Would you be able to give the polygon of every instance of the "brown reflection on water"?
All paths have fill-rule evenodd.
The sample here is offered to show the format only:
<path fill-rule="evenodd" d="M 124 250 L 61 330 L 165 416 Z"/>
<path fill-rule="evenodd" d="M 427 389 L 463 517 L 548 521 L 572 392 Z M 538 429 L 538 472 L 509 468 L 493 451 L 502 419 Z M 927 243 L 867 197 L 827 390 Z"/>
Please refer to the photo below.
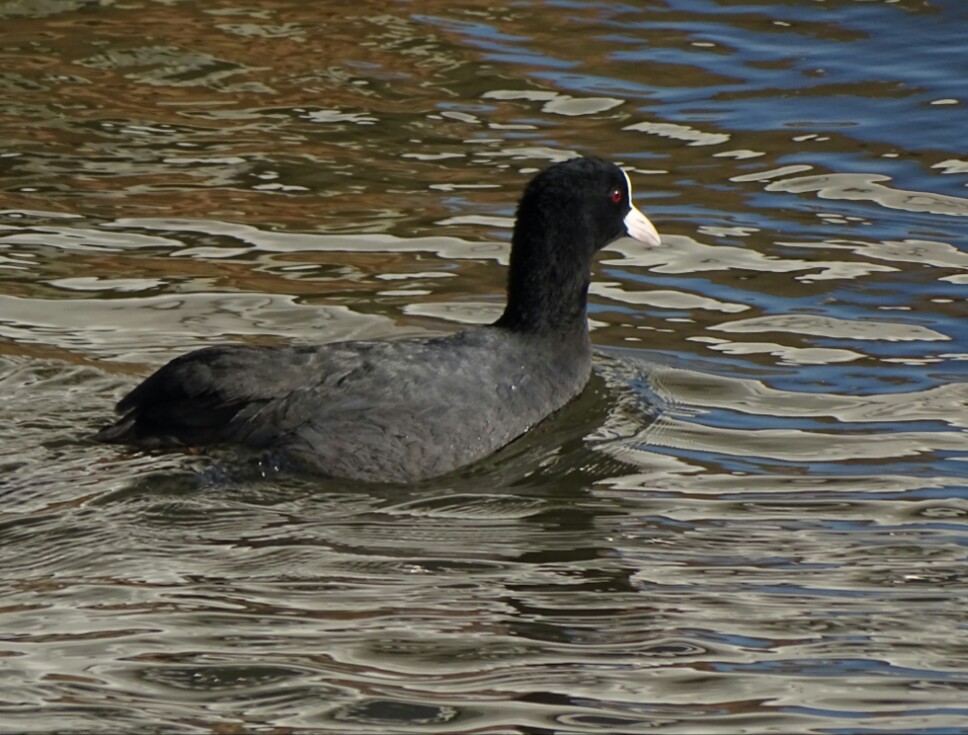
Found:
<path fill-rule="evenodd" d="M 366 220 L 408 235 L 414 219 L 424 226 L 451 213 L 445 201 L 447 187 L 463 188 L 484 210 L 508 212 L 522 178 L 502 167 L 542 153 L 541 127 L 527 121 L 538 107 L 565 111 L 546 102 L 486 98 L 486 117 L 441 111 L 442 99 L 485 99 L 495 88 L 521 89 L 521 82 L 506 77 L 500 63 L 482 62 L 478 51 L 462 41 L 460 31 L 417 21 L 382 7 L 281 3 L 250 11 L 219 3 L 95 8 L 55 14 L 42 21 L 12 17 L 0 33 L 9 45 L 8 68 L 21 80 L 7 131 L 20 154 L 10 162 L 12 183 L 0 197 L 0 208 L 80 211 L 94 215 L 177 213 L 187 217 L 219 218 L 297 228 Z M 579 18 L 556 22 L 551 8 L 489 11 L 489 22 L 510 35 L 521 34 L 547 53 L 533 68 L 523 61 L 515 75 L 539 70 L 581 37 L 585 56 L 606 74 L 615 64 L 612 44 L 587 35 Z M 610 149 L 651 150 L 659 157 L 676 148 L 678 172 L 639 185 L 670 193 L 683 172 L 700 182 L 720 182 L 722 175 L 703 148 L 684 148 L 630 131 L 617 134 L 609 124 Z M 585 151 L 603 132 L 602 120 L 638 122 L 639 114 L 618 95 L 600 114 L 552 114 L 542 125 L 553 128 L 559 149 Z M 649 73 L 673 86 L 698 87 L 716 81 L 688 67 Z M 478 168 L 449 165 L 471 155 L 490 163 L 486 185 Z M 407 157 L 407 148 L 435 151 L 445 159 Z M 741 204 L 740 193 L 720 192 L 723 207 Z M 522 145 L 516 147 L 505 136 L 519 127 Z M 445 12 L 447 5 L 428 3 L 425 13 Z M 443 188 L 443 196 L 419 184 L 428 180 Z M 403 155 L 383 156 L 388 148 Z"/>
<path fill-rule="evenodd" d="M 117 209 L 177 212 L 184 216 L 220 216 L 292 224 L 361 212 L 433 209 L 433 200 L 406 192 L 373 190 L 372 182 L 405 179 L 418 164 L 402 159 L 379 161 L 361 152 L 400 146 L 401 136 L 422 137 L 446 121 L 422 122 L 409 130 L 397 118 L 421 120 L 436 108 L 441 71 L 468 64 L 468 51 L 442 45 L 428 34 L 430 29 L 366 4 L 280 3 L 249 11 L 227 2 L 201 5 L 148 3 L 136 7 L 86 6 L 42 19 L 7 17 L 0 32 L 8 83 L 16 93 L 3 125 L 5 136 L 19 154 L 10 162 L 17 185 L 8 188 L 0 201 L 1 208 L 76 209 L 82 196 L 86 212 L 107 214 Z M 276 179 L 295 165 L 294 182 Z M 275 197 L 276 186 L 297 187 Z"/>

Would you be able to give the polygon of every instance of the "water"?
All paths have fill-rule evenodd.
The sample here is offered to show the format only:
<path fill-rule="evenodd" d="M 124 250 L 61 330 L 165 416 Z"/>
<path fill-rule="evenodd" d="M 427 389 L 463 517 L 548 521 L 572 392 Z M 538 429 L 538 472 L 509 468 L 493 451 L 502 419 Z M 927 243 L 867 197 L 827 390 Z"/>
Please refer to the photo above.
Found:
<path fill-rule="evenodd" d="M 41 0 L 0 4 L 0 490 L 0 730 L 40 732 L 533 733 L 697 732 L 968 733 L 966 518 L 968 514 L 967 258 L 968 186 L 966 10 L 961 0 L 781 2 L 679 0 L 633 5 L 590 3 L 194 3 Z M 460 476 L 411 487 L 365 487 L 308 478 L 263 478 L 228 454 L 146 454 L 89 442 L 113 402 L 153 367 L 187 349 L 230 340 L 262 344 L 425 333 L 491 319 L 499 313 L 513 203 L 531 172 L 580 150 L 609 157 L 630 169 L 637 202 L 662 231 L 668 247 L 645 253 L 620 240 L 598 262 L 590 301 L 597 372 L 586 393 L 549 424 Z"/>

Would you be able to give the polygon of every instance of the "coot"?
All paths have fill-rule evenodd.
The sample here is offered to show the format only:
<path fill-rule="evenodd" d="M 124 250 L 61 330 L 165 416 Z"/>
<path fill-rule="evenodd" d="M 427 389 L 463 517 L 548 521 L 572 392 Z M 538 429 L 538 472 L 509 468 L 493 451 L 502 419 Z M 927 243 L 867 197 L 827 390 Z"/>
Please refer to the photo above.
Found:
<path fill-rule="evenodd" d="M 652 247 L 660 243 L 652 223 L 632 204 L 630 179 L 621 168 L 598 158 L 576 158 L 549 166 L 528 184 L 519 203 L 513 234 L 505 311 L 495 323 L 440 337 L 341 342 L 317 346 L 258 347 L 239 345 L 210 346 L 173 359 L 128 393 L 116 406 L 122 417 L 96 434 L 100 441 L 153 448 L 228 443 L 264 450 L 302 471 L 371 482 L 412 482 L 446 473 L 492 454 L 559 409 L 581 392 L 590 375 L 591 351 L 585 310 L 592 260 L 598 249 L 627 234 Z"/>

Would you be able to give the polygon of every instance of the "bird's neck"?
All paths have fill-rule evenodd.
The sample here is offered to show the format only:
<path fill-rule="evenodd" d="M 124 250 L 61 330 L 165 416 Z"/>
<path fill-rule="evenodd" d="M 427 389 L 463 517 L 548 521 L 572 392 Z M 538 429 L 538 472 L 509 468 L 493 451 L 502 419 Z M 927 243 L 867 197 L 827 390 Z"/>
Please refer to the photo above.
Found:
<path fill-rule="evenodd" d="M 556 246 L 556 236 L 561 237 L 565 234 L 546 229 L 528 232 L 516 227 L 511 256 L 507 287 L 507 303 L 504 312 L 495 325 L 519 332 L 552 334 L 556 335 L 587 334 L 587 317 L 586 310 L 590 263 L 576 263 L 574 251 Z M 527 246 L 522 247 L 521 239 L 529 238 Z M 578 233 L 566 233 L 571 238 Z"/>

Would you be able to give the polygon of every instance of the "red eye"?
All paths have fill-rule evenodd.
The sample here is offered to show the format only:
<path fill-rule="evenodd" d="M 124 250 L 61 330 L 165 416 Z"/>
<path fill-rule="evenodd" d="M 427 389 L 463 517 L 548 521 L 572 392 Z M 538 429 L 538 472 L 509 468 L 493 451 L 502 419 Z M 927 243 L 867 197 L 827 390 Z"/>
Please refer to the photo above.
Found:
<path fill-rule="evenodd" d="M 620 189 L 616 188 L 611 191 L 609 196 L 612 202 L 617 204 L 621 202 L 623 198 L 623 193 Z"/>

